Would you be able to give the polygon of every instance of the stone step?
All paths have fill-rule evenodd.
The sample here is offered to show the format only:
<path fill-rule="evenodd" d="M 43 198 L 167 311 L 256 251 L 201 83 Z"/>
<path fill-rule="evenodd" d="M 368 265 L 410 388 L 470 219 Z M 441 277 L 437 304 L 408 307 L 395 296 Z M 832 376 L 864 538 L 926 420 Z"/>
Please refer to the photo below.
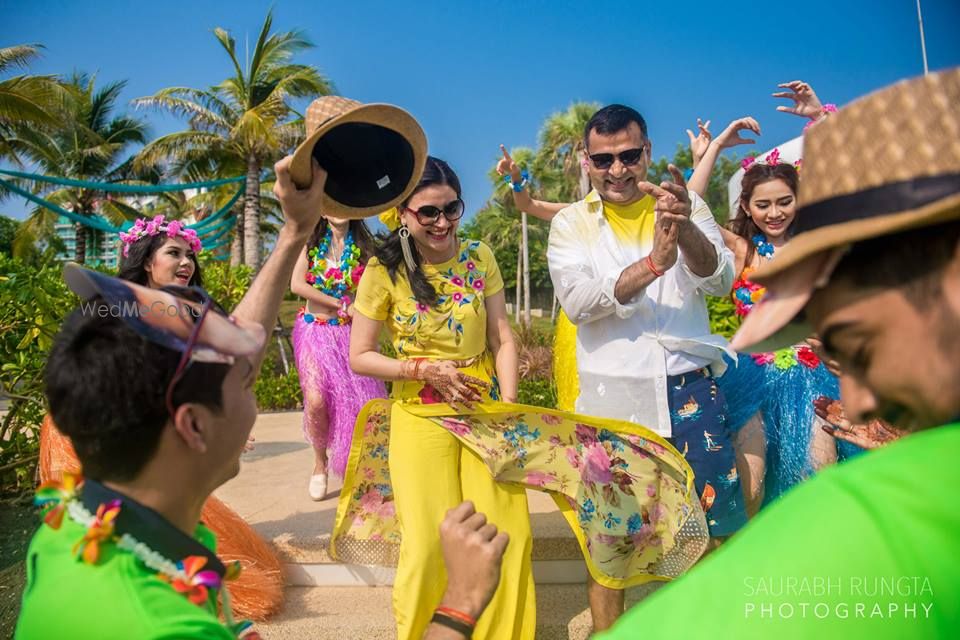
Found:
<path fill-rule="evenodd" d="M 291 585 L 383 585 L 392 583 L 392 569 L 339 564 L 328 555 L 328 544 L 335 517 L 341 482 L 331 475 L 330 495 L 324 501 L 314 502 L 307 495 L 307 485 L 313 465 L 312 449 L 303 439 L 301 429 L 302 412 L 260 414 L 253 432 L 256 439 L 254 450 L 243 455 L 241 473 L 217 491 L 217 495 L 233 508 L 266 539 L 272 541 L 287 567 L 287 575 Z M 587 578 L 581 552 L 574 536 L 551 498 L 543 492 L 527 491 L 534 539 L 532 552 L 535 563 L 534 568 L 538 582 L 555 583 L 582 582 Z"/>
<path fill-rule="evenodd" d="M 256 628 L 266 640 L 343 640 L 356 638 L 366 640 L 391 640 L 396 638 L 391 602 L 390 587 L 287 587 L 285 608 L 268 622 L 256 624 Z M 585 585 L 543 585 L 537 584 L 537 640 L 587 640 L 591 631 L 591 619 L 587 605 Z M 653 592 L 660 585 L 655 583 L 627 590 L 626 601 L 629 607 Z"/>

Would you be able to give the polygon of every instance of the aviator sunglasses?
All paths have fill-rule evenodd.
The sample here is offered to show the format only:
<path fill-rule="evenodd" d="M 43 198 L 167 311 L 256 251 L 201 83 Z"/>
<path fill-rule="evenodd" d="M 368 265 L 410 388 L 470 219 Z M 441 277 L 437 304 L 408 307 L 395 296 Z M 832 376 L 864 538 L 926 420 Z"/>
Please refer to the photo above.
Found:
<path fill-rule="evenodd" d="M 609 169 L 617 158 L 625 167 L 634 166 L 641 161 L 645 146 L 640 147 L 623 151 L 618 154 L 604 153 L 592 154 L 588 156 L 593 164 L 598 169 Z"/>
<path fill-rule="evenodd" d="M 228 315 L 224 309 L 210 297 L 204 289 L 195 286 L 187 287 L 170 285 L 161 289 L 186 300 L 200 305 L 200 310 L 187 306 L 187 316 L 193 319 L 194 325 L 178 365 L 165 393 L 165 399 L 168 411 L 172 418 L 175 413 L 173 397 L 175 388 L 182 378 L 192 360 L 192 356 L 204 321 L 211 310 L 224 316 Z"/>
<path fill-rule="evenodd" d="M 431 205 L 425 205 L 416 210 L 412 209 L 408 207 L 404 207 L 405 210 L 416 215 L 418 223 L 425 226 L 435 224 L 439 219 L 441 214 L 450 222 L 460 219 L 464 213 L 465 205 L 462 199 L 458 198 L 443 206 L 442 208 Z"/>

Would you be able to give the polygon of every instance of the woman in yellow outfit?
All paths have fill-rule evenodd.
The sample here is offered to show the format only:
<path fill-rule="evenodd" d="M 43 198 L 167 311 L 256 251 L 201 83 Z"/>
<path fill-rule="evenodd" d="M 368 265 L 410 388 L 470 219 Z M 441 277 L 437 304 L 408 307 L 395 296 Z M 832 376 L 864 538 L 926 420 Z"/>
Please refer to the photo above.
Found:
<path fill-rule="evenodd" d="M 602 584 L 620 588 L 654 579 L 670 579 L 690 566 L 706 546 L 706 525 L 692 482 L 692 472 L 680 454 L 656 434 L 636 425 L 514 404 L 517 391 L 517 354 L 505 307 L 502 278 L 491 250 L 481 242 L 457 239 L 456 230 L 464 208 L 456 175 L 445 162 L 429 157 L 421 180 L 409 199 L 385 221 L 393 230 L 363 274 L 353 309 L 350 361 L 355 373 L 393 381 L 391 401 L 371 401 L 358 417 L 331 545 L 333 555 L 347 561 L 390 563 L 399 544 L 393 599 L 399 640 L 420 638 L 441 601 L 446 582 L 438 528 L 446 512 L 466 498 L 495 526 L 509 535 L 499 586 L 486 611 L 461 611 L 467 619 L 479 617 L 472 636 L 480 640 L 533 639 L 537 625 L 531 563 L 531 534 L 525 486 L 552 494 L 578 539 L 591 574 Z M 391 335 L 396 358 L 380 354 L 378 340 L 384 325 Z"/>
<path fill-rule="evenodd" d="M 351 339 L 351 365 L 357 373 L 394 381 L 392 398 L 408 401 L 466 403 L 475 402 L 498 385 L 505 400 L 514 402 L 517 390 L 517 353 L 506 314 L 502 279 L 491 250 L 481 243 L 460 243 L 455 234 L 464 209 L 458 178 L 445 162 L 429 157 L 421 182 L 398 216 L 406 230 L 392 236 L 368 267 L 360 285 L 354 307 L 354 332 Z M 405 411 L 401 403 L 395 404 L 391 414 L 389 469 L 401 521 L 402 541 L 393 597 L 399 639 L 420 638 L 444 592 L 445 580 L 438 525 L 445 512 L 466 498 L 509 538 L 500 586 L 475 629 L 475 638 L 534 638 L 535 604 L 531 562 L 531 531 L 524 487 L 495 482 L 478 456 L 461 446 L 455 436 Z M 383 322 L 393 334 L 398 360 L 379 354 L 378 339 Z M 406 270 L 404 253 L 416 266 Z M 415 378 L 431 381 L 429 387 Z"/>

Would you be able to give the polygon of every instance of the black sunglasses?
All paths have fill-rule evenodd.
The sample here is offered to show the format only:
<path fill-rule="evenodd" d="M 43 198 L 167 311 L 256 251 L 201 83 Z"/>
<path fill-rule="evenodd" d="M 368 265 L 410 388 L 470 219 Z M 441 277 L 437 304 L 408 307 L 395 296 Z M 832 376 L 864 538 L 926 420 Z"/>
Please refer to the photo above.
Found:
<path fill-rule="evenodd" d="M 425 205 L 416 210 L 407 207 L 403 207 L 408 211 L 416 215 L 419 224 L 426 226 L 434 224 L 438 221 L 441 214 L 449 221 L 455 221 L 462 217 L 465 209 L 465 205 L 461 198 L 457 198 L 440 208 L 432 205 Z"/>
<path fill-rule="evenodd" d="M 643 156 L 644 150 L 644 145 L 639 148 L 631 149 L 616 154 L 608 153 L 601 153 L 589 155 L 591 161 L 597 169 L 609 169 L 617 158 L 625 166 L 634 166 L 640 162 Z"/>

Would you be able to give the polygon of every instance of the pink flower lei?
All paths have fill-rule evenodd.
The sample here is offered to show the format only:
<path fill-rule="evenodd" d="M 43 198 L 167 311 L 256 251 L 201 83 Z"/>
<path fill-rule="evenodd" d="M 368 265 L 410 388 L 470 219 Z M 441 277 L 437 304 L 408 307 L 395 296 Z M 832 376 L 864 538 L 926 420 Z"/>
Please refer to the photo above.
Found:
<path fill-rule="evenodd" d="M 164 233 L 170 238 L 181 237 L 189 244 L 194 253 L 199 253 L 202 249 L 202 244 L 195 230 L 187 228 L 181 221 L 176 220 L 166 221 L 164 215 L 159 215 L 148 221 L 142 218 L 137 219 L 132 227 L 126 232 L 120 232 L 119 236 L 123 246 L 122 253 L 124 257 L 128 256 L 130 246 L 145 237 L 149 237 Z"/>

